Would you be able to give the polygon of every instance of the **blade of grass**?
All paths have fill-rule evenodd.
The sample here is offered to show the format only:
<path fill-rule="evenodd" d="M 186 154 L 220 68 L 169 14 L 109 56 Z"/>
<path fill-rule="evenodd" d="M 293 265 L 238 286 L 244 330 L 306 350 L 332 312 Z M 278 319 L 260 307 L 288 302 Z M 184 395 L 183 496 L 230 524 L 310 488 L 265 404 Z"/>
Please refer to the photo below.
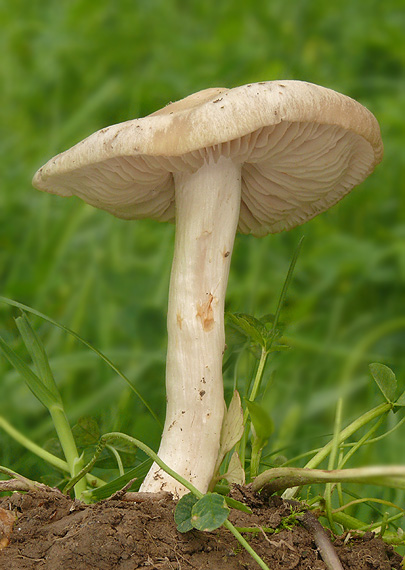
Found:
<path fill-rule="evenodd" d="M 3 354 L 14 368 L 20 373 L 29 388 L 38 400 L 48 409 L 53 406 L 61 408 L 62 404 L 61 400 L 44 385 L 38 377 L 4 340 L 0 336 L 0 349 L 3 353 Z"/>
<path fill-rule="evenodd" d="M 113 480 L 98 488 L 90 491 L 86 491 L 86 495 L 91 502 L 106 499 L 116 492 L 120 490 L 132 480 L 135 480 L 131 488 L 133 490 L 138 490 L 142 481 L 152 465 L 152 460 L 148 458 L 134 468 Z"/>
<path fill-rule="evenodd" d="M 102 353 L 88 342 L 79 336 L 78 334 L 44 314 L 28 306 L 13 300 L 0 296 L 0 301 L 11 306 L 15 307 L 34 315 L 42 319 L 59 328 L 73 337 L 93 352 L 107 364 L 119 377 L 125 381 L 130 388 L 140 400 L 151 415 L 161 428 L 163 427 L 161 422 L 145 400 L 138 391 L 132 384 L 128 378 Z"/>
<path fill-rule="evenodd" d="M 15 319 L 16 324 L 26 347 L 32 359 L 38 376 L 46 387 L 54 396 L 56 400 L 61 401 L 61 397 L 52 372 L 49 363 L 44 347 L 30 323 L 24 311 L 21 316 Z"/>
<path fill-rule="evenodd" d="M 35 375 L 24 361 L 0 338 L 0 348 L 13 366 L 19 371 L 29 388 L 38 399 L 48 410 L 50 414 L 72 477 L 83 467 L 83 461 L 79 456 L 70 426 L 64 410 L 62 399 L 53 376 L 45 350 L 41 342 L 29 323 L 28 318 L 24 315 L 17 318 L 16 322 L 26 347 L 40 376 Z M 87 487 L 85 480 L 81 480 L 75 488 L 75 494 L 78 499 Z"/>
<path fill-rule="evenodd" d="M 294 270 L 299 256 L 305 236 L 302 236 L 298 243 L 291 260 L 290 264 L 284 284 L 281 292 L 276 310 L 272 330 L 274 334 L 278 324 L 281 311 L 284 305 L 288 289 L 290 285 L 293 275 Z"/>

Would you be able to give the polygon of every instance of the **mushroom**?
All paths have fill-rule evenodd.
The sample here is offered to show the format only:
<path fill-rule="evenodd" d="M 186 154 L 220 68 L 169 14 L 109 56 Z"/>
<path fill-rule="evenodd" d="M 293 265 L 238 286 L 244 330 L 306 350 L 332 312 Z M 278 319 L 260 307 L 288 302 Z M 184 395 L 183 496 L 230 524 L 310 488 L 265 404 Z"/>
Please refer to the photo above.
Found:
<path fill-rule="evenodd" d="M 224 300 L 236 230 L 257 236 L 283 231 L 303 223 L 332 206 L 369 175 L 382 158 L 383 149 L 378 122 L 369 111 L 353 99 L 323 87 L 299 81 L 270 81 L 230 89 L 218 88 L 207 89 L 170 104 L 149 116 L 104 128 L 51 160 L 36 173 L 32 184 L 38 189 L 62 196 L 76 195 L 88 203 L 125 219 L 151 218 L 176 223 L 175 249 L 170 284 L 167 322 L 168 342 L 166 375 L 167 411 L 158 456 L 203 493 L 208 488 L 217 458 L 224 411 L 222 360 L 225 345 L 224 330 Z M 140 489 L 147 492 L 169 491 L 178 497 L 187 491 L 154 463 Z"/>

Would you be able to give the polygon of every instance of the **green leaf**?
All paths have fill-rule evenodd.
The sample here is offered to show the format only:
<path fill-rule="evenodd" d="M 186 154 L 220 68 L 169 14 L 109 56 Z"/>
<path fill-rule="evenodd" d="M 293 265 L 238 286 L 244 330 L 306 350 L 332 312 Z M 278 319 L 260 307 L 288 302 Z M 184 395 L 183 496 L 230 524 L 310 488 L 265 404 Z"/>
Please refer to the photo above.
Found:
<path fill-rule="evenodd" d="M 275 341 L 280 338 L 283 332 L 285 327 L 285 323 L 280 322 L 278 316 L 276 322 L 276 315 L 272 314 L 267 314 L 261 317 L 260 317 L 259 321 L 265 326 L 266 330 L 266 339 L 269 346 L 274 344 Z"/>
<path fill-rule="evenodd" d="M 266 347 L 266 341 L 268 334 L 266 327 L 257 319 L 251 315 L 240 313 L 227 313 L 227 318 L 235 328 L 255 343 L 262 347 Z"/>
<path fill-rule="evenodd" d="M 29 320 L 26 314 L 23 311 L 21 316 L 15 319 L 16 324 L 26 347 L 33 361 L 38 376 L 49 391 L 53 394 L 55 398 L 61 401 L 61 397 L 52 372 L 49 363 L 45 348 L 31 325 Z"/>
<path fill-rule="evenodd" d="M 265 408 L 256 402 L 251 401 L 247 400 L 246 403 L 250 416 L 255 433 L 255 434 L 260 440 L 265 441 L 271 436 L 274 430 L 274 424 L 271 418 Z"/>
<path fill-rule="evenodd" d="M 54 406 L 61 406 L 60 400 L 51 392 L 49 390 L 29 367 L 0 336 L 0 349 L 11 364 L 21 375 L 25 381 L 28 387 L 39 401 L 47 408 L 49 409 Z"/>
<path fill-rule="evenodd" d="M 227 520 L 230 510 L 224 497 L 215 493 L 208 493 L 194 504 L 191 513 L 191 522 L 194 528 L 198 530 L 209 532 L 218 528 Z"/>
<path fill-rule="evenodd" d="M 97 422 L 94 418 L 90 417 L 82 417 L 84 418 L 79 418 L 78 422 L 73 426 L 72 431 L 75 440 L 78 447 L 86 447 L 92 445 L 96 445 L 100 437 L 100 433 L 99 428 Z"/>
<path fill-rule="evenodd" d="M 175 509 L 174 518 L 175 522 L 177 526 L 177 530 L 182 533 L 185 533 L 193 529 L 194 527 L 192 523 L 192 510 L 193 506 L 197 503 L 198 499 L 192 493 L 188 493 L 181 498 L 177 504 Z"/>
<path fill-rule="evenodd" d="M 369 369 L 373 378 L 387 401 L 391 403 L 395 401 L 396 392 L 397 388 L 397 384 L 396 377 L 393 371 L 388 367 L 382 364 L 378 363 L 373 363 L 369 365 Z"/>

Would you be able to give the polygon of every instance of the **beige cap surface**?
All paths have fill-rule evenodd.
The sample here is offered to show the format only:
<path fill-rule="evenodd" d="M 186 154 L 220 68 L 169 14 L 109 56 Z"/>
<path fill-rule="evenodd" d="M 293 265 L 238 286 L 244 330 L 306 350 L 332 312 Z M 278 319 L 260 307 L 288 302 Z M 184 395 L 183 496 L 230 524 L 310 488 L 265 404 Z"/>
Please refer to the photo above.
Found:
<path fill-rule="evenodd" d="M 173 221 L 175 214 L 175 197 L 173 173 L 198 170 L 210 156 L 216 161 L 222 154 L 241 164 L 242 194 L 239 228 L 240 232 L 261 235 L 282 231 L 303 223 L 332 206 L 369 175 L 382 158 L 383 150 L 379 126 L 374 116 L 364 107 L 353 99 L 326 88 L 299 81 L 272 81 L 242 86 L 228 90 L 220 88 L 204 90 L 171 104 L 149 116 L 104 128 L 52 159 L 36 173 L 32 184 L 38 189 L 62 196 L 76 195 L 88 203 L 125 219 L 151 218 L 161 221 Z"/>

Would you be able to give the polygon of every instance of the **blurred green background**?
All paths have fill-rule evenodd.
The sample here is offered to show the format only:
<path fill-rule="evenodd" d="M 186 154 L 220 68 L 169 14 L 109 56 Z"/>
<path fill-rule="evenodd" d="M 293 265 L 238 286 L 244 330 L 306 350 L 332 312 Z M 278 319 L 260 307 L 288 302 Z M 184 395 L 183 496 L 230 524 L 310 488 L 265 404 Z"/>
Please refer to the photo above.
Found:
<path fill-rule="evenodd" d="M 275 0 L 271 1 L 187 0 L 41 0 L 1 0 L 0 5 L 0 144 L 1 176 L 0 207 L 0 295 L 23 302 L 71 328 L 111 358 L 120 367 L 163 419 L 164 409 L 165 316 L 174 227 L 147 221 L 124 222 L 73 199 L 63 199 L 37 192 L 31 188 L 31 176 L 47 159 L 104 126 L 144 115 L 193 92 L 211 86 L 231 87 L 251 82 L 278 79 L 300 79 L 320 84 L 354 97 L 369 108 L 381 122 L 386 157 L 373 175 L 330 211 L 291 232 L 259 239 L 237 236 L 229 282 L 227 309 L 259 316 L 274 311 L 292 255 L 302 234 L 306 237 L 282 316 L 291 350 L 274 355 L 265 374 L 273 383 L 263 396 L 278 428 L 272 449 L 287 446 L 283 452 L 288 458 L 323 443 L 332 430 L 336 401 L 343 389 L 345 424 L 382 400 L 368 373 L 367 363 L 378 360 L 392 367 L 404 387 L 405 366 L 405 182 L 403 146 L 405 142 L 405 21 L 403 0 L 341 2 Z M 102 431 L 120 430 L 134 435 L 157 449 L 160 429 L 124 382 L 82 345 L 42 320 L 34 318 L 33 322 L 46 347 L 72 423 L 82 416 L 96 416 Z M 6 361 L 0 357 L 0 414 L 41 445 L 54 436 L 50 419 Z M 48 467 L 0 432 L 0 463 L 36 479 L 49 472 Z M 403 429 L 373 447 L 366 448 L 350 464 L 404 463 Z M 0 303 L 0 334 L 25 357 L 13 319 L 19 312 Z M 249 376 L 249 361 L 242 361 L 238 374 L 244 380 Z M 232 386 L 232 373 L 226 376 L 227 396 Z M 398 414 L 390 419 L 390 428 L 398 421 Z"/>

